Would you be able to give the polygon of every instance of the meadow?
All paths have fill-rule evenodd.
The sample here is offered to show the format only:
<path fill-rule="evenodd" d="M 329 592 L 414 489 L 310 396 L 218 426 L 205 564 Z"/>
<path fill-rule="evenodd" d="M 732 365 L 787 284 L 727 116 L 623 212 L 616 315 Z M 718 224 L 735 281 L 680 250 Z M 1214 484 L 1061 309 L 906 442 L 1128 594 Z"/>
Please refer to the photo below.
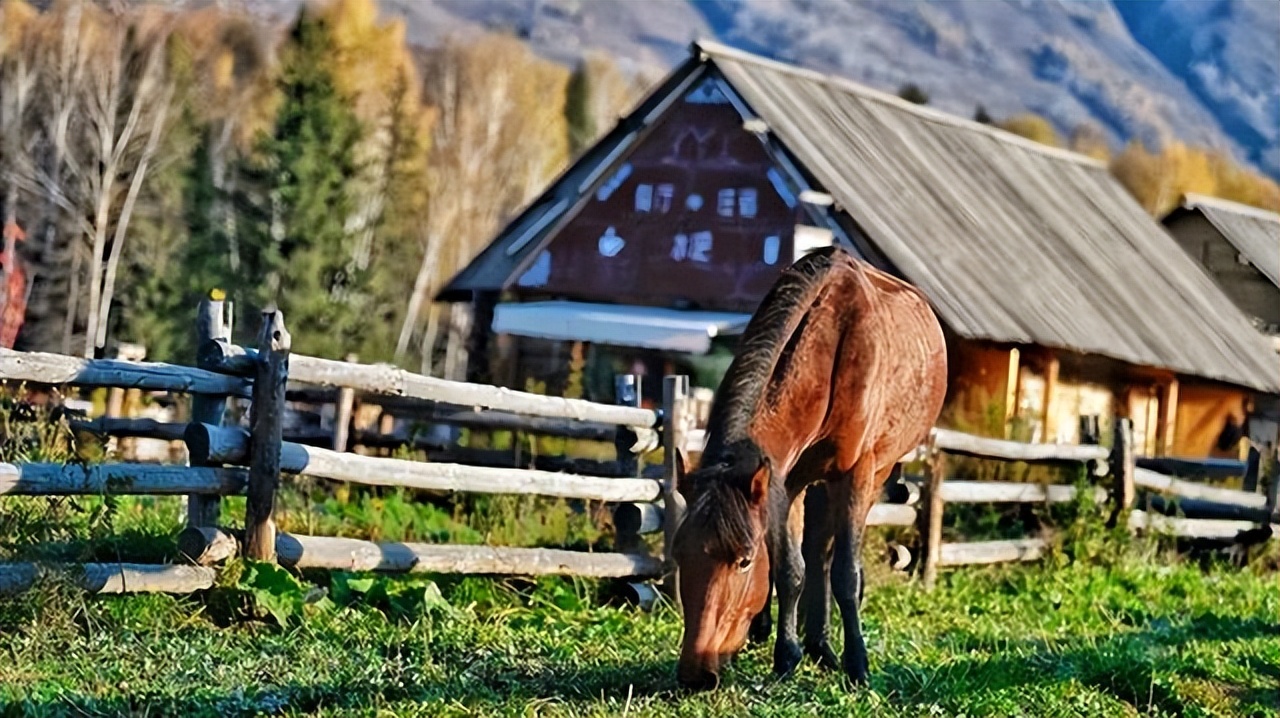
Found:
<path fill-rule="evenodd" d="M 1067 541 L 1043 564 L 945 572 L 936 591 L 927 594 L 904 574 L 875 570 L 864 613 L 872 664 L 871 686 L 854 690 L 843 677 L 805 664 L 791 681 L 778 681 L 769 673 L 769 646 L 751 646 L 729 669 L 718 692 L 691 695 L 678 692 L 673 676 L 682 624 L 675 609 L 664 601 L 648 612 L 628 602 L 616 583 L 547 578 L 535 581 L 447 577 L 394 578 L 323 573 L 298 577 L 266 565 L 231 565 L 217 588 L 201 596 L 88 597 L 54 578 L 23 596 L 0 599 L 0 716 L 348 716 L 704 716 L 1271 716 L 1280 715 L 1280 601 L 1273 547 L 1245 568 L 1179 560 L 1155 541 L 1099 551 L 1101 535 L 1064 531 Z M 404 538 L 573 545 L 594 542 L 592 513 L 510 498 L 474 499 L 451 510 L 396 494 L 325 501 L 294 491 L 283 521 L 312 521 L 312 528 Z M 173 534 L 180 528 L 178 499 L 134 498 L 47 501 L 0 499 L 0 554 L 7 558 L 171 558 Z"/>

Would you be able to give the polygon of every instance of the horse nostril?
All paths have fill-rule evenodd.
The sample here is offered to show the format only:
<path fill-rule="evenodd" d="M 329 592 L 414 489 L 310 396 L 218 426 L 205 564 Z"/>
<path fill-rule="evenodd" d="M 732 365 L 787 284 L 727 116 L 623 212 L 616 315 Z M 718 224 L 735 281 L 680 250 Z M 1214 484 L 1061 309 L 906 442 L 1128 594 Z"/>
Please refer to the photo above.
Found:
<path fill-rule="evenodd" d="M 683 688 L 694 691 L 700 691 L 713 690 L 718 687 L 719 677 L 717 673 L 709 670 L 701 670 L 691 676 L 682 675 L 678 676 L 678 681 Z"/>

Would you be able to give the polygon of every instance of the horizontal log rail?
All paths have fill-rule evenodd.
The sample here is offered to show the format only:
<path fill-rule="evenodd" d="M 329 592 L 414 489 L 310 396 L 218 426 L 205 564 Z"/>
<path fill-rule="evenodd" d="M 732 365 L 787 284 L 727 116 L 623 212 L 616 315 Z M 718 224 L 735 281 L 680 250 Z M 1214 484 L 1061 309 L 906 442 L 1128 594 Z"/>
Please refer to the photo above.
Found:
<path fill-rule="evenodd" d="M 1248 508 L 1265 509 L 1268 502 L 1265 495 L 1209 486 L 1168 476 L 1146 469 L 1138 468 L 1134 474 L 1134 483 L 1137 487 L 1185 498 L 1206 500 L 1218 503 L 1235 505 Z"/>
<path fill-rule="evenodd" d="M 521 548 L 369 541 L 361 539 L 283 534 L 276 537 L 276 554 L 282 564 L 298 569 L 494 575 L 569 575 L 602 578 L 652 577 L 663 572 L 662 559 L 642 554 L 600 553 L 539 548 Z M 241 537 L 234 532 L 221 529 L 189 528 L 179 538 L 182 553 L 191 560 L 205 565 L 231 559 L 241 549 Z"/>
<path fill-rule="evenodd" d="M 388 364 L 361 364 L 293 354 L 290 358 L 289 379 L 292 383 L 329 387 L 349 388 L 365 394 L 401 396 L 462 406 L 500 410 L 518 414 L 651 429 L 658 424 L 658 413 L 648 409 L 600 404 L 584 400 L 540 395 L 494 386 L 451 381 L 410 372 Z M 234 375 L 247 375 L 252 364 L 253 350 L 218 342 L 203 349 L 202 354 L 215 360 L 210 365 Z"/>
<path fill-rule="evenodd" d="M 214 569 L 194 566 L 158 564 L 102 563 L 59 565 L 52 566 L 29 563 L 0 563 L 0 595 L 23 593 L 41 580 L 71 580 L 83 589 L 95 594 L 158 593 L 186 594 L 213 587 L 216 576 Z"/>
<path fill-rule="evenodd" d="M 938 428 L 934 429 L 935 445 L 938 450 L 983 458 L 1030 462 L 1107 462 L 1111 451 L 1103 447 L 1091 445 L 1049 444 L 1027 444 L 1006 440 L 981 437 L 952 430 Z"/>
<path fill-rule="evenodd" d="M 1242 533 L 1264 530 L 1270 531 L 1270 537 L 1280 536 L 1280 524 L 1258 524 L 1250 521 L 1215 519 L 1191 519 L 1165 516 L 1134 509 L 1130 514 L 1128 526 L 1133 530 L 1151 530 L 1184 538 L 1221 539 L 1237 539 Z"/>
<path fill-rule="evenodd" d="M 948 503 L 1062 503 L 1075 501 L 1077 493 L 1076 487 L 1068 485 L 1048 485 L 1008 482 L 945 480 L 940 489 L 943 500 Z M 1106 502 L 1109 493 L 1101 487 L 1093 487 L 1093 497 L 1096 503 Z"/>
<path fill-rule="evenodd" d="M 196 467 L 135 463 L 96 464 L 92 465 L 40 463 L 24 464 L 0 464 L 0 495 L 64 496 L 69 495 L 184 495 L 189 494 L 212 495 L 236 495 L 244 492 L 248 475 L 244 470 L 232 468 Z"/>
<path fill-rule="evenodd" d="M 242 378 L 199 369 L 162 363 L 125 361 L 102 359 L 87 359 L 52 353 L 22 352 L 0 348 L 0 377 L 7 381 L 59 386 L 70 385 L 85 387 L 109 387 L 213 395 L 248 397 L 251 391 L 250 382 Z"/>
<path fill-rule="evenodd" d="M 187 424 L 182 422 L 161 422 L 151 419 L 101 417 L 91 421 L 72 421 L 68 423 L 73 430 L 82 431 L 111 436 L 155 439 L 171 441 L 179 441 L 183 439 Z"/>
<path fill-rule="evenodd" d="M 283 441 L 280 467 L 283 472 L 367 485 L 404 487 L 440 491 L 538 495 L 615 502 L 653 501 L 661 494 L 660 482 L 649 479 L 620 479 L 580 476 L 554 472 L 433 463 L 356 455 Z M 186 440 L 192 463 L 202 465 L 245 464 L 249 451 L 249 433 L 241 428 L 191 424 L 188 428 Z"/>
<path fill-rule="evenodd" d="M 1048 546 L 1046 541 L 1038 538 L 961 543 L 942 543 L 939 565 L 945 567 L 1013 562 L 1021 562 L 1038 560 L 1043 556 Z"/>

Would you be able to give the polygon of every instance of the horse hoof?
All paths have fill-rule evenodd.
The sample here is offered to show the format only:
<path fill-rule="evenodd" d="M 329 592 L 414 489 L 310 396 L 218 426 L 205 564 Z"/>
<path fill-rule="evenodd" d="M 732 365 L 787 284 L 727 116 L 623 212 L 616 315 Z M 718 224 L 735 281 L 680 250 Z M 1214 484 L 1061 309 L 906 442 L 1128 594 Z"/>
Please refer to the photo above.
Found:
<path fill-rule="evenodd" d="M 868 682 L 869 671 L 865 657 L 860 660 L 845 661 L 844 668 L 846 674 L 854 685 L 859 686 L 865 686 Z"/>
<path fill-rule="evenodd" d="M 805 651 L 808 656 L 816 661 L 817 665 L 824 669 L 835 670 L 840 668 L 840 660 L 831 647 L 829 643 L 824 642 L 820 644 L 812 646 L 806 646 Z"/>
<path fill-rule="evenodd" d="M 795 643 L 780 642 L 775 646 L 774 659 L 774 672 L 780 677 L 785 678 L 790 676 L 798 666 L 802 659 L 803 653 L 799 645 Z"/>

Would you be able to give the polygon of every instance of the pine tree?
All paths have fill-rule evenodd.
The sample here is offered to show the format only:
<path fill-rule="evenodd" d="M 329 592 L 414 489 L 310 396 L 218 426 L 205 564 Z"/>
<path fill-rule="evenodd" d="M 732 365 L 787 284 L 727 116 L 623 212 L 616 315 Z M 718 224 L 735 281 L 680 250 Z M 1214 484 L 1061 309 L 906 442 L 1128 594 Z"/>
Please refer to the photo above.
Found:
<path fill-rule="evenodd" d="M 352 110 L 350 99 L 337 90 L 329 63 L 333 55 L 333 41 L 327 22 L 304 6 L 292 28 L 283 55 L 278 82 L 281 103 L 271 134 L 262 138 L 247 173 L 254 186 L 253 220 L 247 229 L 245 266 L 260 285 L 255 304 L 260 307 L 273 300 L 282 308 L 295 339 L 294 352 L 340 357 L 350 350 L 361 329 L 365 300 L 364 273 L 351 265 L 351 237 L 344 223 L 352 208 L 346 185 L 359 173 L 354 150 L 361 138 L 361 127 Z"/>

